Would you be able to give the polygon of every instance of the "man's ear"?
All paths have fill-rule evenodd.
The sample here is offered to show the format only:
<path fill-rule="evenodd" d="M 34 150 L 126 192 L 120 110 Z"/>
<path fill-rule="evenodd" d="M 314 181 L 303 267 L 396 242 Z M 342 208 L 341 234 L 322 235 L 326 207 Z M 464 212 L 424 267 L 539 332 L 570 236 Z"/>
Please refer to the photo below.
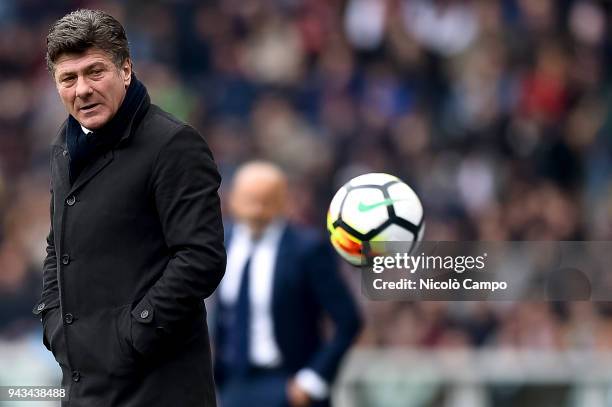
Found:
<path fill-rule="evenodd" d="M 128 58 L 124 61 L 120 70 L 124 84 L 126 89 L 128 88 L 131 82 L 132 76 L 132 63 L 130 59 Z"/>

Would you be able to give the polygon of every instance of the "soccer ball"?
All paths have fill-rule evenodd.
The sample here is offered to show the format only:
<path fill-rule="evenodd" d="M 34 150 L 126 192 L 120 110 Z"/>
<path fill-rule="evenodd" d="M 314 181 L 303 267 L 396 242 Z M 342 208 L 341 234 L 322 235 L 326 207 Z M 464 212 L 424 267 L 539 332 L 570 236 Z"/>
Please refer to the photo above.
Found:
<path fill-rule="evenodd" d="M 363 242 L 389 242 L 393 241 L 410 242 L 410 251 L 422 237 L 424 230 L 423 207 L 416 193 L 406 184 L 396 177 L 385 173 L 369 173 L 354 178 L 342 186 L 335 195 L 331 202 L 327 216 L 327 227 L 330 234 L 331 243 L 339 254 L 350 263 L 357 266 L 362 265 Z"/>

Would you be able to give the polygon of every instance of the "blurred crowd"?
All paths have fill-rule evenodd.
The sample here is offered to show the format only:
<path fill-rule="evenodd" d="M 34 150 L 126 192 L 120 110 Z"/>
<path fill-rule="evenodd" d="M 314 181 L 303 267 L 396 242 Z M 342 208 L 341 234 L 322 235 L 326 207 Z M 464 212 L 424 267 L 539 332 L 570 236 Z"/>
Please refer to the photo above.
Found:
<path fill-rule="evenodd" d="M 81 7 L 105 9 L 126 26 L 136 74 L 149 89 L 153 102 L 195 126 L 209 142 L 224 179 L 223 196 L 237 166 L 250 158 L 268 158 L 285 168 L 291 180 L 291 219 L 324 231 L 326 209 L 336 189 L 354 175 L 374 171 L 395 174 L 414 187 L 424 203 L 428 240 L 612 240 L 612 2 L 589 0 L 167 0 L 163 1 L 5 0 L 0 3 L 0 293 L 0 338 L 16 338 L 39 324 L 29 312 L 39 293 L 45 241 L 49 223 L 49 146 L 66 115 L 44 63 L 45 39 L 50 24 L 68 11 Z M 360 346 L 449 347 L 495 346 L 612 349 L 612 308 L 606 303 L 517 303 L 369 302 L 360 293 L 358 272 L 344 264 L 343 270 L 363 308 L 367 324 L 359 342 Z"/>

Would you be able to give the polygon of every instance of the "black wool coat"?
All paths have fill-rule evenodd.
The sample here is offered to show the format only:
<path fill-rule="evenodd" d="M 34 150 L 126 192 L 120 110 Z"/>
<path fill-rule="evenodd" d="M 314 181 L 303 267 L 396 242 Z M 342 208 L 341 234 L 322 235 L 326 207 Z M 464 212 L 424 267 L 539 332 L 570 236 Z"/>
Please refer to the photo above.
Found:
<path fill-rule="evenodd" d="M 147 95 L 114 147 L 90 162 L 71 185 L 69 179 L 69 156 L 66 145 L 66 123 L 62 127 L 52 148 L 51 165 L 51 230 L 49 234 L 42 295 L 33 312 L 43 321 L 43 341 L 60 365 L 63 375 L 62 384 L 67 390 L 70 400 L 61 404 L 71 407 L 216 406 L 210 348 L 203 299 L 213 292 L 223 276 L 226 261 L 218 191 L 220 177 L 207 144 L 195 130 L 151 103 Z"/>

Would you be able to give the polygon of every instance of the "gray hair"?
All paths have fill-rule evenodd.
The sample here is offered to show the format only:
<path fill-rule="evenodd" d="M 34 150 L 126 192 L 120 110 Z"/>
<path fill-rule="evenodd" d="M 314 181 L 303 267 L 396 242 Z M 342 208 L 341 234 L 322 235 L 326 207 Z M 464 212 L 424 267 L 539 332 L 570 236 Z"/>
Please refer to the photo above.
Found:
<path fill-rule="evenodd" d="M 90 48 L 95 47 L 108 53 L 116 66 L 120 68 L 124 61 L 130 57 L 128 42 L 124 28 L 114 17 L 100 10 L 79 9 L 64 16 L 55 22 L 50 29 L 47 38 L 47 52 L 46 57 L 47 69 L 53 74 L 55 70 L 55 63 L 62 54 L 69 53 L 82 53 Z"/>

